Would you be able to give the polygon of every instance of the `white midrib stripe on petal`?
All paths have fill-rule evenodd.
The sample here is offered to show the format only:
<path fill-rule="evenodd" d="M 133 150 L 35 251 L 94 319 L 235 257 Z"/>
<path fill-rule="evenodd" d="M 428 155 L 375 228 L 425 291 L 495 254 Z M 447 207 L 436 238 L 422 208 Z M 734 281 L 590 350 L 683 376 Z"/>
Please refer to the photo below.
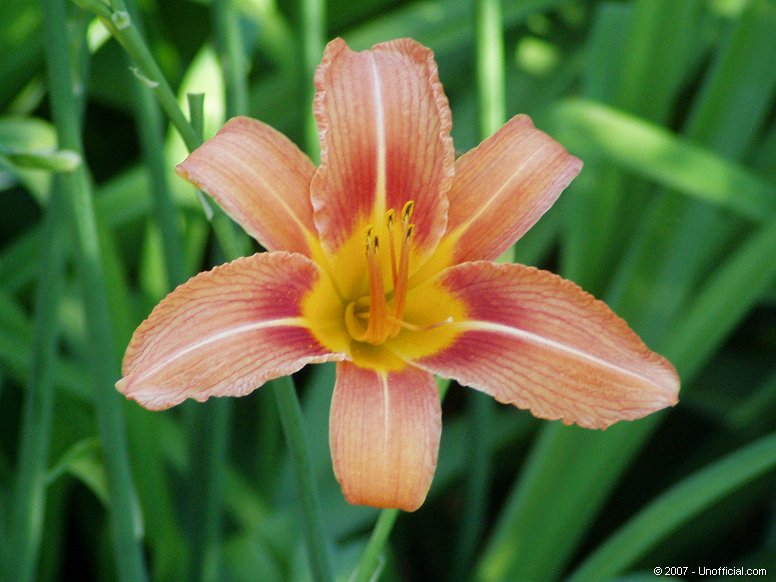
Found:
<path fill-rule="evenodd" d="M 493 322 L 475 321 L 456 322 L 449 325 L 457 329 L 481 331 L 487 331 L 502 334 L 543 346 L 555 351 L 565 353 L 577 358 L 618 372 L 651 384 L 657 383 L 647 377 L 586 352 L 577 349 L 573 347 L 525 330 Z"/>
<path fill-rule="evenodd" d="M 374 97 L 375 115 L 375 127 L 377 143 L 376 175 L 375 192 L 375 204 L 374 209 L 375 213 L 373 220 L 377 221 L 381 220 L 386 211 L 386 157 L 387 153 L 386 140 L 385 115 L 381 84 L 375 56 L 370 53 L 371 74 Z"/>
<path fill-rule="evenodd" d="M 378 375 L 381 388 L 384 412 L 383 417 L 383 425 L 384 441 L 387 445 L 390 439 L 390 393 L 387 373 L 381 371 Z"/>
<path fill-rule="evenodd" d="M 303 233 L 310 234 L 309 229 L 293 210 L 286 202 L 284 197 L 274 188 L 269 185 L 262 173 L 258 172 L 256 168 L 252 166 L 248 166 L 248 171 L 253 182 L 260 184 L 264 192 L 269 193 L 275 200 L 286 212 Z M 243 159 L 227 151 L 225 155 L 230 156 L 239 163 L 235 165 L 236 167 Z"/>
<path fill-rule="evenodd" d="M 505 179 L 500 187 L 494 191 L 492 195 L 487 200 L 481 203 L 477 211 L 455 229 L 455 233 L 459 233 L 465 231 L 487 211 L 492 203 L 503 195 L 503 192 L 512 187 L 513 181 L 521 175 L 532 160 L 541 153 L 541 147 L 535 150 L 528 156 L 522 160 L 520 164 L 516 166 L 509 178 Z"/>
<path fill-rule="evenodd" d="M 136 381 L 139 381 L 152 376 L 173 362 L 195 351 L 205 348 L 210 345 L 218 342 L 241 334 L 263 329 L 275 327 L 293 326 L 300 327 L 306 326 L 302 317 L 291 317 L 263 321 L 231 327 L 214 334 L 206 337 L 192 344 L 181 350 L 177 351 L 149 370 L 139 376 Z"/>

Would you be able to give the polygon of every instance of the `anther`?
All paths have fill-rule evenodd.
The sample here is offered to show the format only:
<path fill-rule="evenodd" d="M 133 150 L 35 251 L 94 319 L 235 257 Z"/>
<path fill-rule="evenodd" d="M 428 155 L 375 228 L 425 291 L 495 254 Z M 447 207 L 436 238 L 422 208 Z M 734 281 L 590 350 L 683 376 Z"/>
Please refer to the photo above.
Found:
<path fill-rule="evenodd" d="M 389 232 L 392 228 L 395 215 L 395 213 L 394 209 L 391 209 L 386 212 L 386 222 Z"/>
<path fill-rule="evenodd" d="M 412 216 L 414 209 L 414 205 L 415 205 L 414 201 L 410 200 L 410 201 L 406 202 L 401 212 L 402 222 L 407 225 Z"/>

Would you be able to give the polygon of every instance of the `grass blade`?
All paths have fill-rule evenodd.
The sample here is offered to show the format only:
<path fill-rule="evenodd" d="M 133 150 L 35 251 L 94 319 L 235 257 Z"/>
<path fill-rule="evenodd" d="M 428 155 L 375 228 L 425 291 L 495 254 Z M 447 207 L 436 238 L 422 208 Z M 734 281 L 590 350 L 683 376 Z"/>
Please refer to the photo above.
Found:
<path fill-rule="evenodd" d="M 452 568 L 453 580 L 467 580 L 472 566 L 472 560 L 484 531 L 488 504 L 488 496 L 492 470 L 490 429 L 492 425 L 495 403 L 486 395 L 472 391 L 467 396 L 467 419 L 470 429 L 469 467 L 467 472 L 466 495 L 459 536 Z M 477 93 L 480 137 L 484 139 L 495 133 L 504 124 L 505 118 L 504 27 L 501 0 L 478 0 L 475 4 L 475 24 Z"/>
<path fill-rule="evenodd" d="M 67 248 L 67 222 L 60 220 L 66 212 L 67 204 L 61 193 L 54 193 L 49 200 L 43 232 L 45 244 L 36 295 L 32 355 L 35 365 L 31 367 L 30 376 L 24 407 L 20 450 L 12 515 L 13 539 L 16 543 L 11 549 L 11 578 L 20 582 L 26 582 L 34 579 L 41 538 L 46 496 L 46 473 L 54 403 L 54 370 L 58 333 L 57 316 L 63 289 L 64 266 Z"/>
<path fill-rule="evenodd" d="M 653 501 L 629 521 L 607 540 L 573 572 L 567 581 L 572 582 L 607 579 L 621 573 L 653 547 L 693 517 L 747 482 L 776 467 L 776 433 L 748 445 L 686 478 Z"/>
<path fill-rule="evenodd" d="M 98 425 L 108 474 L 111 500 L 110 518 L 117 574 L 120 580 L 130 582 L 146 580 L 145 565 L 141 547 L 142 524 L 130 468 L 123 415 L 119 396 L 113 389 L 118 370 L 100 250 L 90 185 L 85 166 L 81 165 L 73 173 L 61 176 L 62 186 L 71 206 L 71 215 L 74 223 L 78 263 L 83 285 L 83 297 L 89 322 L 92 378 L 94 386 Z M 44 4 L 47 53 L 53 113 L 58 132 L 60 146 L 81 153 L 82 147 L 80 136 L 78 106 L 72 91 L 73 70 L 67 27 L 62 24 L 67 21 L 65 0 L 46 0 Z"/>
<path fill-rule="evenodd" d="M 277 404 L 281 422 L 288 446 L 300 491 L 302 509 L 306 519 L 306 525 L 304 529 L 313 577 L 316 582 L 328 582 L 333 580 L 331 560 L 326 533 L 322 522 L 320 503 L 316 488 L 312 462 L 309 455 L 309 448 L 301 410 L 292 379 L 287 376 L 272 381 L 272 388 Z"/>
<path fill-rule="evenodd" d="M 673 134 L 664 128 L 615 109 L 589 101 L 571 100 L 561 104 L 555 111 L 564 142 L 584 157 L 605 158 L 643 177 L 719 208 L 732 211 L 744 218 L 759 222 L 768 220 L 776 214 L 776 189 L 773 184 L 747 169 L 711 151 Z"/>

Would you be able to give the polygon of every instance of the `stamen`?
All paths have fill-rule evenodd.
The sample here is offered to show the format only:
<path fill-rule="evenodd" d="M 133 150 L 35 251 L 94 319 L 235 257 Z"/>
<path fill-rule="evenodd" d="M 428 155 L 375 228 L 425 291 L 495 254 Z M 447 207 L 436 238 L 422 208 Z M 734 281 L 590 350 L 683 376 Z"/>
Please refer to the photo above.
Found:
<path fill-rule="evenodd" d="M 400 321 L 403 316 L 408 286 L 409 256 L 409 251 L 414 229 L 414 224 L 410 224 L 406 226 L 402 243 L 400 259 L 398 271 L 398 281 L 395 287 L 394 294 L 394 317 Z"/>
<path fill-rule="evenodd" d="M 367 248 L 366 252 L 369 272 L 370 299 L 369 316 L 367 328 L 361 341 L 378 344 L 383 342 L 390 332 L 388 325 L 388 309 L 382 277 L 382 270 L 378 255 L 379 251 L 379 238 L 374 233 L 374 229 L 370 226 L 367 230 Z"/>
<path fill-rule="evenodd" d="M 390 256 L 392 276 L 392 280 L 394 288 L 395 289 L 397 282 L 397 274 L 396 259 L 395 246 L 393 234 L 393 225 L 395 213 L 394 209 L 390 209 L 386 214 L 386 221 L 388 233 L 390 252 Z"/>
<path fill-rule="evenodd" d="M 388 241 L 393 287 L 390 307 L 386 298 L 386 291 L 383 279 L 383 262 L 380 256 L 380 243 L 376 228 L 370 224 L 365 230 L 365 253 L 367 261 L 369 282 L 369 299 L 367 312 L 366 298 L 352 302 L 346 307 L 345 322 L 352 339 L 377 345 L 382 344 L 385 340 L 398 334 L 401 329 L 407 329 L 420 331 L 446 324 L 446 322 L 424 327 L 413 325 L 402 320 L 404 313 L 408 290 L 410 251 L 415 225 L 410 221 L 414 211 L 414 201 L 407 201 L 401 210 L 402 230 L 398 254 L 393 233 L 396 211 L 392 208 L 385 213 L 385 224 Z M 361 322 L 366 319 L 366 326 Z"/>

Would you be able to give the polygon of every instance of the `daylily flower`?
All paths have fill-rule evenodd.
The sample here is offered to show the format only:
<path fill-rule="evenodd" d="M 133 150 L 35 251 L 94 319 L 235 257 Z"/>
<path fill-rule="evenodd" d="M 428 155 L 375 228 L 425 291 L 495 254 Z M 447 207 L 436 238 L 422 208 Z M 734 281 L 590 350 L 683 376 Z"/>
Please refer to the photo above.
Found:
<path fill-rule="evenodd" d="M 441 408 L 434 374 L 445 376 L 544 418 L 601 429 L 621 420 L 632 420 L 676 403 L 680 379 L 669 362 L 648 349 L 632 330 L 605 305 L 565 279 L 528 266 L 492 263 L 537 221 L 581 169 L 582 163 L 520 114 L 480 145 L 456 160 L 450 135 L 451 115 L 431 51 L 408 38 L 389 42 L 355 53 L 339 38 L 328 44 L 316 75 L 315 113 L 321 142 L 321 162 L 318 168 L 287 138 L 262 122 L 238 116 L 178 166 L 178 173 L 215 198 L 232 218 L 268 250 L 197 275 L 165 298 L 135 333 L 127 349 L 118 390 L 150 409 L 165 409 L 188 399 L 246 395 L 270 379 L 296 372 L 309 362 L 338 362 L 330 418 L 330 444 L 335 474 L 350 503 L 415 510 L 426 498 L 436 466 L 441 427 Z"/>

